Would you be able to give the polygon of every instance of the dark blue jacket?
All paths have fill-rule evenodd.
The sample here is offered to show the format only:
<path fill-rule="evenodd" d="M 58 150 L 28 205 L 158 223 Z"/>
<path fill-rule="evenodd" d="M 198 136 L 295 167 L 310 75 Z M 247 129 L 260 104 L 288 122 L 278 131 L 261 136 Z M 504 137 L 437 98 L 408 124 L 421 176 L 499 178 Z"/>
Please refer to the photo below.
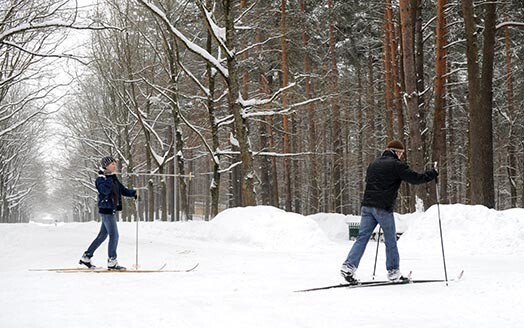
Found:
<path fill-rule="evenodd" d="M 126 188 L 118 179 L 115 175 L 104 175 L 102 171 L 99 171 L 99 175 L 95 182 L 95 185 L 98 191 L 98 201 L 99 213 L 104 214 L 113 214 L 122 210 L 122 196 L 131 197 L 136 197 L 136 190 Z"/>
<path fill-rule="evenodd" d="M 389 212 L 393 211 L 399 188 L 403 180 L 411 184 L 419 184 L 426 183 L 435 179 L 439 174 L 433 169 L 428 170 L 423 173 L 418 173 L 410 169 L 408 165 L 400 160 L 394 152 L 390 150 L 385 150 L 381 156 L 373 161 L 368 167 L 366 177 L 366 185 L 362 206 L 374 207 L 383 209 Z"/>

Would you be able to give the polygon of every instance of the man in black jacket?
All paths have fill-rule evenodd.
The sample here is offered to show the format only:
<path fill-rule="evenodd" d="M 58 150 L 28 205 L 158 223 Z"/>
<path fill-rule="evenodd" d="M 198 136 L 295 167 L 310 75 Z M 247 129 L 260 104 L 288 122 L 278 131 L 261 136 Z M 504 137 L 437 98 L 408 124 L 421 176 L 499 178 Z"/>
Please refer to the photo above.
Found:
<path fill-rule="evenodd" d="M 386 249 L 386 265 L 389 281 L 406 280 L 401 274 L 399 268 L 399 256 L 396 237 L 396 230 L 393 211 L 399 188 L 402 180 L 412 184 L 420 184 L 430 182 L 438 176 L 438 172 L 434 168 L 420 174 L 410 169 L 408 165 L 400 160 L 404 152 L 404 145 L 398 140 L 393 140 L 387 144 L 386 151 L 368 166 L 366 177 L 366 187 L 362 203 L 360 230 L 355 242 L 341 268 L 341 274 L 349 283 L 356 284 L 355 273 L 371 235 L 377 224 L 380 224 L 384 234 Z"/>

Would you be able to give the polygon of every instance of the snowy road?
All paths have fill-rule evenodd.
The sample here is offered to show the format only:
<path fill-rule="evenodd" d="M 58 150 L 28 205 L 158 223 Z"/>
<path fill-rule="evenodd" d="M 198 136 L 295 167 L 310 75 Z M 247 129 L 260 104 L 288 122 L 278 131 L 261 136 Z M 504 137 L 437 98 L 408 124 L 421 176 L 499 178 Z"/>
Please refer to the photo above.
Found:
<path fill-rule="evenodd" d="M 447 260 L 450 277 L 465 269 L 464 279 L 447 287 L 442 283 L 357 289 L 340 289 L 295 294 L 294 290 L 339 283 L 338 269 L 351 245 L 349 241 L 338 240 L 316 245 L 320 240 L 314 240 L 303 249 L 286 245 L 280 249 L 261 244 L 260 240 L 252 247 L 254 236 L 247 233 L 241 241 L 227 242 L 239 236 L 239 231 L 224 232 L 228 222 L 221 222 L 221 228 L 205 222 L 177 223 L 141 223 L 140 262 L 142 268 L 155 268 L 167 263 L 167 269 L 186 268 L 199 261 L 199 268 L 189 273 L 117 274 L 33 272 L 29 268 L 72 267 L 98 230 L 98 222 L 55 225 L 24 224 L 0 226 L 0 327 L 10 328 L 31 327 L 310 327 L 521 327 L 524 319 L 524 306 L 521 301 L 524 285 L 524 257 L 519 254 L 493 254 L 479 251 L 474 254 L 460 254 L 451 249 Z M 414 278 L 442 278 L 442 259 L 437 251 L 429 253 L 425 247 L 416 247 L 416 237 L 399 244 L 403 271 L 413 270 Z M 131 268 L 135 257 L 134 239 L 135 227 L 133 223 L 119 223 L 120 233 L 119 259 L 121 263 Z M 369 278 L 373 270 L 374 248 L 369 246 L 359 269 L 359 277 L 364 280 Z M 268 225 L 259 223 L 256 234 L 264 234 L 266 243 L 278 242 L 281 235 Z M 95 256 L 95 264 L 104 265 L 107 244 L 103 244 Z M 384 278 L 384 254 L 380 251 L 378 279 Z M 287 231 L 298 239 L 305 230 Z M 309 238 L 316 233 L 308 231 L 305 237 Z M 455 245 L 456 240 L 450 240 L 449 245 Z"/>

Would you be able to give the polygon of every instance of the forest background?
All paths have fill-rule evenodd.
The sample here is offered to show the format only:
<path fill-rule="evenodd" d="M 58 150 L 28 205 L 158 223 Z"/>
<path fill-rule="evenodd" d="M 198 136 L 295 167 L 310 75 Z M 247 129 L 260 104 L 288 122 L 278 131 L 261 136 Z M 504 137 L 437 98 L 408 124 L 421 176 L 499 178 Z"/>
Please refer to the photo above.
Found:
<path fill-rule="evenodd" d="M 252 1 L 242 0 L 148 1 L 0 0 L 0 222 L 26 222 L 46 214 L 62 222 L 97 220 L 95 180 L 101 157 L 111 155 L 119 159 L 119 176 L 124 184 L 140 191 L 140 199 L 135 207 L 130 199 L 120 219 L 179 221 L 197 217 L 209 220 L 226 207 L 270 205 L 303 214 L 323 212 L 358 214 L 367 165 L 382 151 L 388 140 L 399 139 L 407 145 L 406 160 L 418 172 L 438 162 L 440 203 L 480 204 L 499 209 L 524 206 L 524 64 L 524 3 L 520 0 L 485 0 Z M 435 183 L 417 187 L 403 185 L 397 204 L 397 212 L 410 212 L 437 202 Z"/>

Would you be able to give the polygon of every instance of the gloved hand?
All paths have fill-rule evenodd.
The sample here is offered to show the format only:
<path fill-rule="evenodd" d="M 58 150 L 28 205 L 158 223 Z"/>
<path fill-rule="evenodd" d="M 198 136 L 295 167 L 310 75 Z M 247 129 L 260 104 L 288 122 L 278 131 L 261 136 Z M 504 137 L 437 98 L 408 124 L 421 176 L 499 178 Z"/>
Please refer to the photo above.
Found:
<path fill-rule="evenodd" d="M 431 179 L 432 180 L 437 178 L 439 174 L 437 170 L 435 169 L 431 169 L 426 172 L 427 174 Z"/>
<path fill-rule="evenodd" d="M 138 190 L 135 190 L 135 192 L 134 196 L 133 196 L 135 200 L 139 201 L 140 199 L 138 192 Z"/>

